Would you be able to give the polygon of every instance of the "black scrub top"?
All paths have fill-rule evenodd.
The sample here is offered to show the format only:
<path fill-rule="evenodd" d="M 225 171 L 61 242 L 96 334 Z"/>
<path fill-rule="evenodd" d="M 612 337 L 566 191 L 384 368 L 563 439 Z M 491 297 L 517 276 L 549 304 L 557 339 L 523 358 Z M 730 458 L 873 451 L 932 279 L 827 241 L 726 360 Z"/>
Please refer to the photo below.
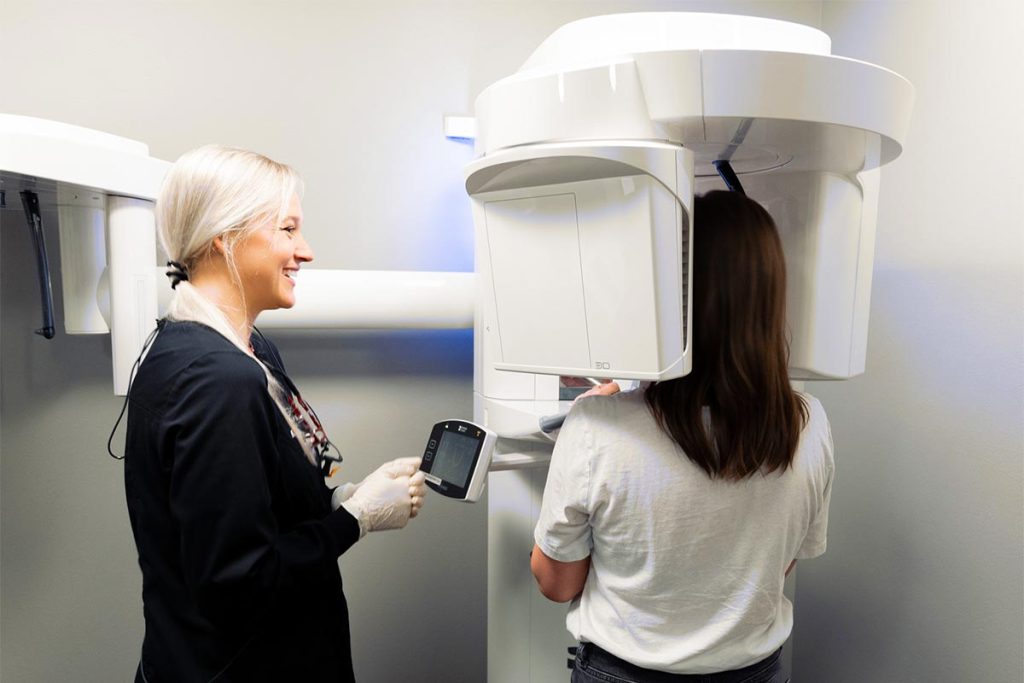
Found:
<path fill-rule="evenodd" d="M 348 614 L 337 560 L 359 537 L 358 523 L 343 507 L 332 512 L 331 495 L 318 468 L 309 462 L 267 391 L 266 376 L 258 364 L 210 327 L 190 322 L 164 322 L 130 389 L 125 465 L 127 503 L 142 572 L 145 627 L 140 681 L 353 681 Z M 259 335 L 253 335 L 255 354 L 283 376 L 284 370 L 275 347 Z"/>

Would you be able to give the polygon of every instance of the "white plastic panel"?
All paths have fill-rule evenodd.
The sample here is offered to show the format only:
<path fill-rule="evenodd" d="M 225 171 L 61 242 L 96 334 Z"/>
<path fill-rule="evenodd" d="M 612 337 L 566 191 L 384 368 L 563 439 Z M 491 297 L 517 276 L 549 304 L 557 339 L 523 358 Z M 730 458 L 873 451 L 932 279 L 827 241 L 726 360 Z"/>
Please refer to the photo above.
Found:
<path fill-rule="evenodd" d="M 692 193 L 692 154 L 680 148 L 666 144 L 610 141 L 602 144 L 545 145 L 504 152 L 472 165 L 467 172 L 467 186 L 473 198 L 478 241 L 477 268 L 481 278 L 482 373 L 486 381 L 489 368 L 558 375 L 654 380 L 679 376 L 688 370 L 687 330 L 682 303 L 689 293 L 689 277 L 683 262 L 683 244 L 689 240 Z M 486 382 L 476 389 L 489 398 L 526 399 L 530 396 L 492 387 Z"/>
<path fill-rule="evenodd" d="M 541 500 L 547 475 L 547 467 L 512 471 L 491 472 L 488 499 L 488 683 L 509 683 L 567 681 L 567 648 L 575 644 L 565 627 L 566 605 L 549 601 L 540 594 L 530 571 L 528 554 L 533 544 L 533 529 L 539 517 Z"/>
<path fill-rule="evenodd" d="M 772 19 L 737 15 L 688 12 L 637 12 L 592 17 L 574 21 L 559 28 L 536 49 L 520 70 L 557 69 L 576 63 L 594 62 L 611 56 L 661 51 L 709 49 L 751 49 L 828 55 L 832 42 L 827 34 L 809 26 Z"/>
<path fill-rule="evenodd" d="M 861 192 L 861 221 L 854 312 L 852 326 L 852 337 L 850 353 L 850 376 L 865 372 L 869 326 L 870 304 L 880 188 L 881 169 L 876 165 L 881 153 L 881 142 L 877 138 L 867 144 L 865 169 L 855 176 Z"/>
<path fill-rule="evenodd" d="M 98 299 L 99 284 L 107 263 L 105 238 L 106 220 L 106 196 L 99 192 L 71 186 L 59 185 L 57 196 L 57 202 L 60 239 L 59 243 L 65 331 L 69 334 L 99 334 L 109 332 L 109 327 L 102 314 Z"/>
<path fill-rule="evenodd" d="M 828 377 L 847 377 L 850 373 L 849 355 L 852 339 L 861 217 L 860 191 L 847 177 L 822 174 L 809 179 L 812 184 L 806 215 L 809 231 L 806 239 L 802 240 L 803 254 L 788 248 L 789 275 L 796 281 L 786 295 L 794 313 L 790 318 L 792 331 L 791 364 L 794 376 L 802 376 L 807 371 Z"/>
<path fill-rule="evenodd" d="M 126 395 L 131 367 L 141 350 L 143 342 L 154 327 L 157 315 L 157 298 L 154 267 L 156 251 L 154 204 L 144 200 L 112 196 L 107 198 L 109 275 L 111 307 L 111 341 L 115 395 Z"/>
<path fill-rule="evenodd" d="M 563 26 L 543 44 L 520 71 L 491 85 L 477 97 L 477 150 L 486 154 L 517 146 L 574 140 L 627 139 L 664 139 L 696 150 L 698 163 L 726 157 L 737 161 L 749 171 L 774 168 L 791 162 L 839 171 L 827 161 L 821 166 L 822 145 L 806 144 L 820 138 L 846 140 L 846 128 L 882 136 L 881 165 L 898 156 L 909 125 L 915 90 L 905 78 L 887 69 L 861 61 L 830 55 L 829 38 L 815 28 L 749 17 L 684 13 L 634 13 L 586 19 Z M 722 138 L 715 133 L 718 119 L 740 119 L 739 135 Z M 745 137 L 748 126 L 771 129 L 758 143 Z M 753 143 L 757 149 L 735 149 Z"/>
<path fill-rule="evenodd" d="M 703 87 L 701 71 L 701 54 L 699 50 L 652 52 L 635 55 L 634 59 L 643 90 L 647 112 L 651 119 L 660 124 L 671 123 L 669 139 L 681 141 L 702 141 L 704 136 L 703 101 Z"/>
<path fill-rule="evenodd" d="M 709 120 L 724 117 L 764 120 L 782 120 L 851 128 L 881 135 L 884 141 L 880 163 L 886 163 L 898 156 L 907 133 L 913 101 L 913 88 L 905 78 L 889 70 L 856 60 L 841 57 L 744 50 L 703 50 L 701 56 L 704 115 Z M 774 142 L 782 151 L 799 156 L 804 152 L 798 136 L 791 141 L 782 137 Z"/>
<path fill-rule="evenodd" d="M 681 318 L 682 281 L 679 262 L 680 240 L 674 197 L 654 179 L 643 175 L 593 180 L 532 189 L 539 197 L 484 202 L 500 352 L 494 363 L 497 369 L 579 376 L 652 378 L 676 366 L 683 353 Z M 670 254 L 670 264 L 660 281 L 655 270 L 656 255 Z M 669 223 L 658 232 L 655 228 L 656 216 Z M 669 333 L 663 344 L 659 332 L 667 327 Z M 670 311 L 660 318 L 659 306 Z"/>
<path fill-rule="evenodd" d="M 167 162 L 148 156 L 148 148 L 145 144 L 105 133 L 68 124 L 23 116 L 0 114 L 0 170 L 102 190 L 108 193 L 155 200 L 163 177 L 170 166 Z"/>
<path fill-rule="evenodd" d="M 663 139 L 667 136 L 651 121 L 646 108 L 643 88 L 634 61 L 623 60 L 605 65 L 565 72 L 547 73 L 527 78 L 512 76 L 488 87 L 475 102 L 477 129 L 476 148 L 478 152 L 488 152 L 529 142 L 614 139 Z"/>
<path fill-rule="evenodd" d="M 544 196 L 486 202 L 486 229 L 489 243 L 492 284 L 497 302 L 497 322 L 501 339 L 500 363 L 538 367 L 590 366 L 590 356 L 575 196 L 571 192 Z"/>
<path fill-rule="evenodd" d="M 609 372 L 619 369 L 649 368 L 658 362 L 658 327 L 654 265 L 654 213 L 652 204 L 659 198 L 671 202 L 664 191 L 657 194 L 654 180 L 645 176 L 635 176 L 590 183 L 580 189 L 580 250 L 584 276 L 587 320 L 591 352 L 589 368 Z"/>
<path fill-rule="evenodd" d="M 657 191 L 652 207 L 652 228 L 655 247 L 652 257 L 657 301 L 658 344 L 663 367 L 670 368 L 663 374 L 664 378 L 684 375 L 690 372 L 692 364 L 692 312 L 690 306 L 692 290 L 691 246 L 693 239 L 694 154 L 689 150 L 682 150 L 676 155 L 675 182 L 672 193 Z"/>
<path fill-rule="evenodd" d="M 790 376 L 797 379 L 845 379 L 864 372 L 875 224 L 874 208 L 878 187 L 866 181 L 867 198 L 860 184 L 848 176 L 825 173 L 801 172 L 751 175 L 743 178 L 745 190 L 769 211 L 779 228 L 787 265 L 787 304 L 788 326 L 791 335 Z M 702 182 L 702 189 L 713 183 Z M 870 180 L 876 169 L 867 173 Z"/>

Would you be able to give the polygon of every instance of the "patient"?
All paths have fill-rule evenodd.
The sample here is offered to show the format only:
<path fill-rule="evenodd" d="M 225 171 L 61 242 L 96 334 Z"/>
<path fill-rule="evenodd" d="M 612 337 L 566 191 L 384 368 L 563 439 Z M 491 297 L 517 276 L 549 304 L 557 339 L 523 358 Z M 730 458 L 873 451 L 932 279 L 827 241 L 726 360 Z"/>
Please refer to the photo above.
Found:
<path fill-rule="evenodd" d="M 566 626 L 580 643 L 571 681 L 695 681 L 777 683 L 782 680 L 780 654 L 793 625 L 792 605 L 783 594 L 784 579 L 797 560 L 823 554 L 834 465 L 829 425 L 821 404 L 809 395 L 793 392 L 787 375 L 788 349 L 785 333 L 785 264 L 780 240 L 772 218 L 758 203 L 738 193 L 717 191 L 696 199 L 694 212 L 693 369 L 688 376 L 621 393 L 583 398 L 573 408 L 555 444 L 530 565 L 544 596 L 559 602 L 572 600 Z"/>

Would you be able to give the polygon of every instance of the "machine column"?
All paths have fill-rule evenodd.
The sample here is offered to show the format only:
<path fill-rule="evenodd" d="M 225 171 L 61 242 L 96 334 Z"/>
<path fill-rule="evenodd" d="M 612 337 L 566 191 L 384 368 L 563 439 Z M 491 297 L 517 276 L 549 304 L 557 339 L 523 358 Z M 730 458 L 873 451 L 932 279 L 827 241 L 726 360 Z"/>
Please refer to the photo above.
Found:
<path fill-rule="evenodd" d="M 113 365 L 114 393 L 121 396 L 127 393 L 131 367 L 140 352 L 143 342 L 155 326 L 157 314 L 157 298 L 154 265 L 156 254 L 154 203 L 146 200 L 108 195 L 107 203 L 109 271 L 111 314 L 111 344 Z"/>

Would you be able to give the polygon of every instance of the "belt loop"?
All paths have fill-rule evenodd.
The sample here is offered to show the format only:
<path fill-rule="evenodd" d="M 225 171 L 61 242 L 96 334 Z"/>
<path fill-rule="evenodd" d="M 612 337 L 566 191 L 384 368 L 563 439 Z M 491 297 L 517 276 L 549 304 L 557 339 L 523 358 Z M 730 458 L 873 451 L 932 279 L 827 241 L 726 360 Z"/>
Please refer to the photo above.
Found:
<path fill-rule="evenodd" d="M 588 667 L 589 653 L 588 643 L 581 642 L 578 643 L 577 656 L 577 660 L 580 664 L 581 668 L 585 669 Z"/>

